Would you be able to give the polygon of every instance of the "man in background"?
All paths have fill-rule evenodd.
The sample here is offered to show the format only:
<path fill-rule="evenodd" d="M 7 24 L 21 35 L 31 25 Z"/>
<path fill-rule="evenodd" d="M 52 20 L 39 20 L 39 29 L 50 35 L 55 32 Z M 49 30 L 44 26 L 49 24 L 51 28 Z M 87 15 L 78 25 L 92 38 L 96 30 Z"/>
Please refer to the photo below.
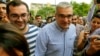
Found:
<path fill-rule="evenodd" d="M 0 22 L 6 23 L 10 22 L 9 21 L 6 16 L 6 3 L 2 1 L 0 1 Z"/>

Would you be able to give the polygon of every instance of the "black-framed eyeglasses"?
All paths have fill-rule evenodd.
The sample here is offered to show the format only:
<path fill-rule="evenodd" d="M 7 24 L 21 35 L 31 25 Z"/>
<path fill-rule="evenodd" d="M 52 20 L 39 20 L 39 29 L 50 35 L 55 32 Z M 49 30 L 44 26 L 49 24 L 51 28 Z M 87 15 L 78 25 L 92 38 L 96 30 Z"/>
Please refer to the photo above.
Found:
<path fill-rule="evenodd" d="M 20 15 L 16 14 L 11 14 L 10 17 L 12 19 L 17 19 L 22 18 L 23 19 L 28 17 L 28 14 L 24 13 Z"/>
<path fill-rule="evenodd" d="M 73 15 L 71 14 L 66 15 L 62 14 L 58 14 L 58 17 L 63 18 L 72 18 Z"/>

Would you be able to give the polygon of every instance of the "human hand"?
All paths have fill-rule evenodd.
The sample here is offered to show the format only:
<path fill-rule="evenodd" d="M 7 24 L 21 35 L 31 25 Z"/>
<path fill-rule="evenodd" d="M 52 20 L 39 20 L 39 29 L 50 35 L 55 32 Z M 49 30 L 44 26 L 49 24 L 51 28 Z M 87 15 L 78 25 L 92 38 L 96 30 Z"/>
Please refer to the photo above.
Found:
<path fill-rule="evenodd" d="M 83 35 L 86 40 L 88 36 L 89 36 L 90 32 L 90 30 L 89 23 L 87 23 L 84 27 L 84 31 Z"/>
<path fill-rule="evenodd" d="M 100 50 L 100 40 L 97 38 L 100 38 L 100 35 L 94 35 L 92 36 L 91 36 L 90 40 L 89 44 L 90 43 L 89 47 L 86 51 L 86 52 L 88 55 L 92 55 L 96 53 L 96 52 Z"/>

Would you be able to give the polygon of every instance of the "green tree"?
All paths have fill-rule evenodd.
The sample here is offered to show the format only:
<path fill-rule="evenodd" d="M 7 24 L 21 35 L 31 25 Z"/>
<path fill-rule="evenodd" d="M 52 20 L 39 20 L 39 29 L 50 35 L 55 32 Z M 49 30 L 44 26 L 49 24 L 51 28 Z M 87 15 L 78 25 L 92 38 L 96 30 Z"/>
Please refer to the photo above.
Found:
<path fill-rule="evenodd" d="M 34 10 L 30 10 L 31 15 L 34 16 L 36 16 L 34 14 Z"/>
<path fill-rule="evenodd" d="M 76 14 L 82 16 L 86 16 L 87 15 L 90 8 L 90 4 L 87 4 L 83 2 L 84 3 L 80 3 L 72 2 L 72 3 L 74 10 L 74 14 Z"/>
<path fill-rule="evenodd" d="M 49 16 L 54 15 L 55 11 L 55 8 L 51 7 L 46 7 L 48 6 L 42 8 L 36 13 L 42 16 L 44 18 L 48 17 Z"/>

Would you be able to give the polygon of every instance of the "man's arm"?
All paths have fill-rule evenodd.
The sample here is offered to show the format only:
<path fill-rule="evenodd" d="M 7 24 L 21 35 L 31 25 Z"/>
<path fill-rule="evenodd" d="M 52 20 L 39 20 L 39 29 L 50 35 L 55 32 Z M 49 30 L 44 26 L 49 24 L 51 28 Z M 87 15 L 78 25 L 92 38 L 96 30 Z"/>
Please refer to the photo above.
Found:
<path fill-rule="evenodd" d="M 36 56 L 45 56 L 45 54 L 47 49 L 46 45 L 47 47 L 48 39 L 46 33 L 44 29 L 41 29 L 37 37 L 36 42 L 35 55 Z"/>

